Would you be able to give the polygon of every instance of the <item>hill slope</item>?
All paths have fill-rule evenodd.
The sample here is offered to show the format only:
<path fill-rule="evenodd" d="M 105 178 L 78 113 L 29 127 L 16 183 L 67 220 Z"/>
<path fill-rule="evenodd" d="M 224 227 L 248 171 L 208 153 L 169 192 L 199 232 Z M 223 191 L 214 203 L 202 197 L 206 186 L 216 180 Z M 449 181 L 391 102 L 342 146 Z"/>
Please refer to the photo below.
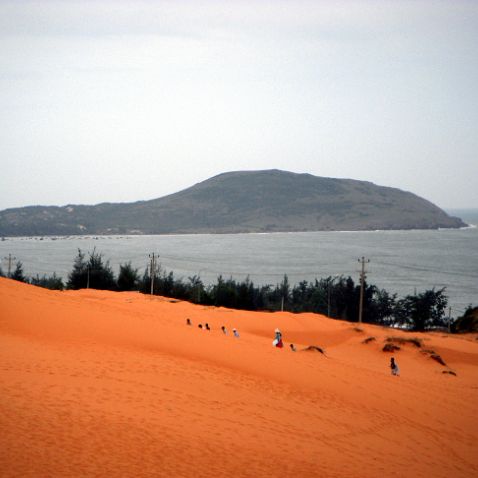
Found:
<path fill-rule="evenodd" d="M 47 207 L 39 206 L 11 209 L 0 212 L 0 235 L 123 234 L 215 233 L 296 231 L 453 228 L 466 226 L 460 219 L 451 217 L 435 205 L 411 193 L 362 181 L 318 177 L 307 174 L 298 174 L 276 170 L 232 172 L 221 174 L 177 193 L 154 200 L 120 204 L 105 203 L 93 206 L 73 205 L 61 207 Z"/>
<path fill-rule="evenodd" d="M 414 334 L 363 324 L 359 330 L 352 324 L 310 314 L 250 312 L 200 306 L 156 296 L 89 290 L 54 292 L 0 278 L 0 466 L 2 478 L 25 477 L 230 477 L 245 478 L 260 477 L 381 478 L 385 476 L 424 478 L 468 478 L 478 475 L 478 437 L 477 398 L 478 344 L 473 336 L 455 336 L 430 333 Z M 426 348 L 435 350 L 449 366 L 442 366 L 411 344 L 404 344 L 395 354 L 402 376 L 390 376 L 390 354 L 381 351 L 388 334 L 406 338 L 420 338 Z M 278 350 L 271 345 L 275 327 L 281 328 L 287 347 Z M 220 326 L 239 329 L 240 338 L 222 334 Z M 323 347 L 327 354 L 304 350 L 309 344 Z M 212 330 L 199 329 L 196 324 L 208 322 Z M 297 352 L 290 351 L 289 342 L 296 344 Z M 194 326 L 184 324 L 189 317 Z M 376 340 L 363 343 L 371 335 Z"/>

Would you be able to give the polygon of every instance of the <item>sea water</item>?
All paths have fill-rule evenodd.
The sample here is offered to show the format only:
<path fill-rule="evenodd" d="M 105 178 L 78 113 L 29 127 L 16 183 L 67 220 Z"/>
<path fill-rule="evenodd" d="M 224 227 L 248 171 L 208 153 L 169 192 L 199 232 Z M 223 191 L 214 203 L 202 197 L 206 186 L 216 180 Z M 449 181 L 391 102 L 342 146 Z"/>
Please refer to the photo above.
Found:
<path fill-rule="evenodd" d="M 205 284 L 215 283 L 219 275 L 241 281 L 248 277 L 255 285 L 278 284 L 286 273 L 291 284 L 332 276 L 350 276 L 358 283 L 361 266 L 359 259 L 366 258 L 367 281 L 400 297 L 429 289 L 445 287 L 453 317 L 460 316 L 469 304 L 478 305 L 478 227 L 454 230 L 379 231 L 361 232 L 306 232 L 302 233 L 166 235 L 132 236 L 89 236 L 4 238 L 0 243 L 0 254 L 3 272 L 7 272 L 9 255 L 22 262 L 25 275 L 31 276 L 56 273 L 66 281 L 79 248 L 87 254 L 95 250 L 103 255 L 117 275 L 120 265 L 129 262 L 142 274 L 149 263 L 149 255 L 155 253 L 162 268 L 168 272 L 173 271 L 176 279 L 200 276 Z"/>

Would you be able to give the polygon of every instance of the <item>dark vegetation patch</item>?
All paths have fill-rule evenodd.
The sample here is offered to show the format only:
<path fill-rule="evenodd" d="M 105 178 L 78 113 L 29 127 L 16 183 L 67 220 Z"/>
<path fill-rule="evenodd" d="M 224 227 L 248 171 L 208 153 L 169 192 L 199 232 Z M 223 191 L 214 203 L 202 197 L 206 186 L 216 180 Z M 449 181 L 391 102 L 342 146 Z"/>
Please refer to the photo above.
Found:
<path fill-rule="evenodd" d="M 400 350 L 401 347 L 392 343 L 386 343 L 383 348 L 382 350 L 385 352 L 394 352 Z"/>
<path fill-rule="evenodd" d="M 352 330 L 359 333 L 363 333 L 363 329 L 359 327 L 354 327 Z"/>
<path fill-rule="evenodd" d="M 441 365 L 446 366 L 446 364 L 439 354 L 437 354 L 434 350 L 428 349 L 426 349 L 421 351 L 424 355 L 427 355 L 432 359 L 436 361 L 441 364 Z"/>
<path fill-rule="evenodd" d="M 444 374 L 449 374 L 454 376 L 458 376 L 457 375 L 454 371 L 450 370 L 445 370 L 441 372 Z"/>
<path fill-rule="evenodd" d="M 419 348 L 422 346 L 422 340 L 418 338 L 414 337 L 413 338 L 397 337 L 393 336 L 391 337 L 387 337 L 386 340 L 387 343 L 391 343 L 400 345 L 411 344 Z"/>
<path fill-rule="evenodd" d="M 362 341 L 363 344 L 367 344 L 371 342 L 376 340 L 376 338 L 372 336 L 371 336 L 369 337 L 368 337 Z"/>
<path fill-rule="evenodd" d="M 303 351 L 312 351 L 312 352 L 316 351 L 322 353 L 324 356 L 325 354 L 325 350 L 318 346 L 312 345 L 303 349 Z"/>
<path fill-rule="evenodd" d="M 440 355 L 436 354 L 431 354 L 430 357 L 431 358 L 441 364 L 441 365 L 446 366 L 446 364 L 443 359 L 442 359 Z"/>

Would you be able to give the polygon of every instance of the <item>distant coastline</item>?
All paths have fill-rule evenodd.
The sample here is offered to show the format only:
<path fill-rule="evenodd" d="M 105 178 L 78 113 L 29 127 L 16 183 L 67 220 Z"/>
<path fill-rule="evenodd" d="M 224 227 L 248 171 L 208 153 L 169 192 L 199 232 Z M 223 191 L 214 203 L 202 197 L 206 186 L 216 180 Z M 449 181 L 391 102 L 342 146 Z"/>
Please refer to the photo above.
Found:
<path fill-rule="evenodd" d="M 478 227 L 478 208 L 468 208 L 450 209 L 446 208 L 448 209 L 444 209 L 449 215 L 458 217 L 462 219 L 466 223 L 470 226 L 474 227 Z"/>
<path fill-rule="evenodd" d="M 0 241 L 17 240 L 49 240 L 53 241 L 58 240 L 77 240 L 116 239 L 133 239 L 139 237 L 158 237 L 207 236 L 216 235 L 220 236 L 261 235 L 282 235 L 286 234 L 295 235 L 314 233 L 336 234 L 361 234 L 409 232 L 440 231 L 446 231 L 474 229 L 478 228 L 478 217 L 471 223 L 464 218 L 460 217 L 467 225 L 455 228 L 443 228 L 423 229 L 419 228 L 401 229 L 375 229 L 343 230 L 321 230 L 299 231 L 281 231 L 259 232 L 252 231 L 238 232 L 208 232 L 186 233 L 152 233 L 130 234 L 126 233 L 84 234 L 33 235 L 13 236 L 1 236 Z"/>

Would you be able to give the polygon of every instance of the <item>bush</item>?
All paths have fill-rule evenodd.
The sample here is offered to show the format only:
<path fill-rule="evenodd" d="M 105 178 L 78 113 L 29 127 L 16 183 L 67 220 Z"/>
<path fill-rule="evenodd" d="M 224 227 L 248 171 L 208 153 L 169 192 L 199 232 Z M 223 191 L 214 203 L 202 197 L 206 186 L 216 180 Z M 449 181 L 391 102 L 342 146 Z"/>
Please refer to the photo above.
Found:
<path fill-rule="evenodd" d="M 37 273 L 36 277 L 32 277 L 30 283 L 33 285 L 45 288 L 52 290 L 63 290 L 64 286 L 63 281 L 61 277 L 56 276 L 54 272 L 52 276 L 48 276 L 44 275 L 41 278 Z"/>
<path fill-rule="evenodd" d="M 400 346 L 396 345 L 392 343 L 386 343 L 383 348 L 382 350 L 385 352 L 394 352 L 400 350 Z"/>
<path fill-rule="evenodd" d="M 371 337 L 368 337 L 362 341 L 363 344 L 367 344 L 371 342 L 376 340 L 377 339 L 373 336 L 369 336 Z"/>
<path fill-rule="evenodd" d="M 407 344 L 415 345 L 413 346 L 420 348 L 422 345 L 422 340 L 418 338 L 414 337 L 413 338 L 399 337 L 387 337 L 385 342 L 398 344 L 402 345 Z"/>

